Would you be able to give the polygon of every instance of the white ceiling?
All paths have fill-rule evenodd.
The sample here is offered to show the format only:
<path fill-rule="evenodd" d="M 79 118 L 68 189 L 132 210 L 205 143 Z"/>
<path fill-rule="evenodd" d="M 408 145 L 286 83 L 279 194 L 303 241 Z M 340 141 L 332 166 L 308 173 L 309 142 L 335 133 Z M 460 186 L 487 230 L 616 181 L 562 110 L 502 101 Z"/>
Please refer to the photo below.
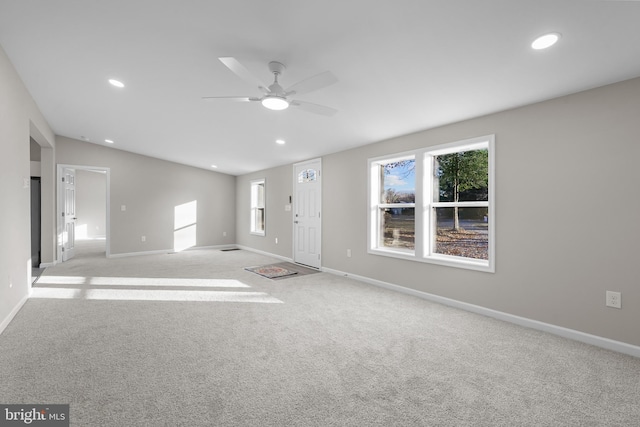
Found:
<path fill-rule="evenodd" d="M 195 0 L 0 0 L 0 42 L 56 134 L 104 145 L 107 138 L 115 141 L 112 147 L 208 169 L 215 164 L 220 172 L 236 175 L 320 156 L 389 138 L 640 76 L 640 1 L 553 0 L 549 1 L 487 0 L 340 0 L 254 0 L 232 1 Z M 278 112 L 264 109 L 259 103 L 200 100 L 203 96 L 260 95 L 260 91 L 235 75 L 216 58 L 232 55 L 268 85 L 271 77 L 266 64 L 275 59 L 288 66 L 280 81 L 284 87 L 329 69 L 340 82 L 298 98 L 338 109 L 336 116 L 327 117 L 293 109 Z M 559 44 L 545 51 L 533 51 L 529 46 L 534 37 L 553 30 L 562 34 Z M 127 85 L 118 90 L 106 82 L 115 77 Z M 275 145 L 277 138 L 286 139 L 286 146 Z"/>

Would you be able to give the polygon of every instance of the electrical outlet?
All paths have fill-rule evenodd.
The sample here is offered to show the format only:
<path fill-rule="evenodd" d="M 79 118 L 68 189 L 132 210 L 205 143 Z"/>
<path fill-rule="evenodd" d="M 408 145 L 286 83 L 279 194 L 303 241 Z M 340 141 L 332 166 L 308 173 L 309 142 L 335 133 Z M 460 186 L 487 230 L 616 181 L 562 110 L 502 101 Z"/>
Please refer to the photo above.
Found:
<path fill-rule="evenodd" d="M 621 293 L 619 292 L 610 291 L 606 291 L 606 306 L 616 308 L 621 308 Z"/>
<path fill-rule="evenodd" d="M 347 257 L 351 257 L 351 249 L 347 249 Z"/>
<path fill-rule="evenodd" d="M 227 232 L 225 231 L 222 233 L 223 237 L 226 237 L 227 236 Z"/>
<path fill-rule="evenodd" d="M 141 236 L 141 242 L 146 242 L 146 236 L 142 235 L 144 236 Z"/>

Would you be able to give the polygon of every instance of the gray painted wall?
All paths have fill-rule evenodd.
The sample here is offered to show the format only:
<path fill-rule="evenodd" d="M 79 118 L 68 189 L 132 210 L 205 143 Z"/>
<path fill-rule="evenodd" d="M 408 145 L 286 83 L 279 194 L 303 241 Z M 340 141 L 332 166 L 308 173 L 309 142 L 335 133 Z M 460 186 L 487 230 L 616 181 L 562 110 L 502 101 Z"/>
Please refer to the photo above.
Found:
<path fill-rule="evenodd" d="M 89 239 L 102 238 L 106 237 L 106 174 L 88 170 L 77 170 L 75 178 L 76 180 L 76 237 L 80 236 Z"/>
<path fill-rule="evenodd" d="M 293 165 L 288 165 L 237 177 L 237 188 L 236 207 L 237 215 L 236 242 L 240 245 L 287 258 L 292 258 L 292 211 L 285 210 L 285 206 L 289 205 L 289 198 L 293 193 Z M 250 235 L 250 180 L 265 178 L 266 210 L 265 236 Z M 279 243 L 275 243 L 277 237 Z"/>
<path fill-rule="evenodd" d="M 197 200 L 197 247 L 235 244 L 235 177 L 211 171 L 195 168 L 64 137 L 56 137 L 56 163 L 63 164 L 110 168 L 110 212 L 111 230 L 110 241 L 111 255 L 170 250 L 174 249 L 174 207 Z M 141 236 L 146 236 L 146 242 L 141 242 Z M 126 211 L 121 210 L 122 205 L 126 205 Z"/>
<path fill-rule="evenodd" d="M 325 156 L 323 160 L 323 267 L 387 282 L 503 312 L 635 345 L 640 345 L 640 266 L 638 262 L 640 234 L 640 200 L 637 196 L 637 162 L 640 157 L 640 78 L 381 142 L 360 148 Z M 491 274 L 367 254 L 367 158 L 445 143 L 488 134 L 496 134 L 496 272 Z M 262 239 L 248 236 L 248 227 L 238 223 L 238 243 L 291 258 L 291 217 L 284 215 L 276 222 L 269 207 L 267 226 L 268 238 Z M 248 217 L 249 179 L 274 176 L 280 185 L 270 186 L 267 193 L 268 206 L 276 205 L 276 217 L 282 215 L 278 206 L 291 192 L 291 166 L 237 177 L 238 219 Z M 622 291 L 622 309 L 606 308 L 605 290 Z M 288 244 L 275 247 L 271 238 L 277 234 Z M 352 258 L 346 256 L 347 248 L 352 250 Z"/>
<path fill-rule="evenodd" d="M 41 160 L 41 149 L 39 144 L 32 138 L 30 138 L 30 160 L 33 161 L 40 162 Z"/>
<path fill-rule="evenodd" d="M 0 332 L 27 297 L 30 286 L 29 282 L 31 257 L 30 188 L 30 137 L 42 146 L 53 147 L 55 137 L 2 48 L 0 46 L 0 145 L 2 152 L 0 159 L 0 168 L 2 175 L 0 182 L 0 197 L 3 203 L 0 224 L 0 234 L 2 238 L 0 244 Z M 51 169 L 50 160 L 44 152 L 42 156 L 42 203 L 50 202 Z M 53 237 L 49 222 L 45 222 L 42 229 L 43 237 L 42 258 L 48 257 Z M 43 213 L 48 214 L 46 206 Z"/>

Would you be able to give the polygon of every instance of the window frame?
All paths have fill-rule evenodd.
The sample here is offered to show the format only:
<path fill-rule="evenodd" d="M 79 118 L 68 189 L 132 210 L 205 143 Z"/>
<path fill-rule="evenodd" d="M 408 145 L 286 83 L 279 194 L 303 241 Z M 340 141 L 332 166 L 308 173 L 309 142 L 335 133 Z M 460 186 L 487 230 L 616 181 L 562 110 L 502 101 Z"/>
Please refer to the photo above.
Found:
<path fill-rule="evenodd" d="M 493 273 L 495 273 L 495 136 L 492 134 L 383 156 L 368 159 L 368 170 L 369 174 L 368 185 L 369 202 L 368 223 L 368 253 L 377 255 Z M 415 250 L 411 251 L 380 246 L 380 208 L 379 197 L 381 184 L 379 165 L 413 157 L 415 160 Z M 488 201 L 434 202 L 433 157 L 440 155 L 486 148 L 488 152 Z M 435 253 L 435 241 L 433 237 L 436 232 L 435 208 L 442 207 L 487 207 L 488 215 L 488 260 L 483 260 Z"/>
<path fill-rule="evenodd" d="M 418 180 L 416 175 L 415 185 L 416 185 L 415 195 L 416 199 L 413 203 L 384 203 L 379 199 L 383 193 L 384 187 L 380 174 L 380 167 L 386 164 L 406 160 L 414 160 L 416 169 L 418 168 L 418 159 L 414 152 L 398 153 L 392 156 L 388 156 L 369 160 L 371 175 L 370 180 L 370 193 L 372 197 L 372 203 L 374 211 L 371 214 L 375 216 L 375 244 L 377 248 L 380 241 L 384 239 L 380 237 L 381 224 L 381 211 L 384 209 L 403 208 L 414 208 L 414 216 L 418 214 Z M 405 255 L 414 255 L 417 243 L 416 239 L 418 235 L 416 228 L 416 221 L 414 224 L 414 250 L 408 249 L 388 247 L 383 247 L 379 249 L 392 254 Z M 371 181 L 375 181 L 375 185 L 371 185 Z"/>
<path fill-rule="evenodd" d="M 266 180 L 265 178 L 250 180 L 250 220 L 249 224 L 250 234 L 264 237 L 266 234 Z M 262 219 L 263 217 L 262 229 L 257 229 L 256 216 L 256 210 L 262 210 Z M 259 190 L 254 191 L 254 188 L 257 188 L 262 186 L 262 203 L 260 203 Z"/>

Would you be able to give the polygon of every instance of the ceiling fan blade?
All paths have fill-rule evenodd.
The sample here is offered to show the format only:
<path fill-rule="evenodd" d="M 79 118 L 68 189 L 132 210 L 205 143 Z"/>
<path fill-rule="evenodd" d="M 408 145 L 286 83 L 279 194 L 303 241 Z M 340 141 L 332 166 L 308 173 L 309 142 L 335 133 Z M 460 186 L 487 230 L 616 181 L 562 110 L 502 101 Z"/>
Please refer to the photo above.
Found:
<path fill-rule="evenodd" d="M 313 91 L 326 87 L 335 83 L 338 81 L 337 77 L 330 72 L 331 71 L 327 71 L 314 76 L 313 76 L 294 84 L 285 91 L 287 95 L 307 93 Z"/>
<path fill-rule="evenodd" d="M 267 88 L 268 86 L 263 83 L 257 78 L 245 67 L 238 61 L 232 57 L 220 57 L 219 60 L 228 68 L 243 80 L 251 85 L 256 85 L 261 90 L 267 93 L 269 92 Z"/>
<path fill-rule="evenodd" d="M 294 100 L 290 102 L 290 106 L 291 105 L 306 111 L 326 116 L 332 116 L 336 114 L 338 110 L 330 107 L 325 106 L 307 102 Z"/>
<path fill-rule="evenodd" d="M 252 97 L 224 96 L 213 96 L 211 97 L 202 97 L 203 100 L 208 101 L 222 99 L 241 102 L 258 101 L 261 99 Z"/>

